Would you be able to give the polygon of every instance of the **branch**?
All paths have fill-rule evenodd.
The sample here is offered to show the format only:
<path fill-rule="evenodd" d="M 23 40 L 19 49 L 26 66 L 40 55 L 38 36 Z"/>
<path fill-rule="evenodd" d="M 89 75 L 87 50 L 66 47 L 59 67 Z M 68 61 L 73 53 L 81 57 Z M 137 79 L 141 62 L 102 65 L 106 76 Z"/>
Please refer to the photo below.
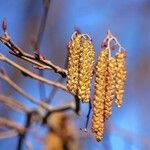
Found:
<path fill-rule="evenodd" d="M 20 134 L 22 134 L 28 130 L 25 128 L 20 124 L 8 119 L 0 117 L 0 127 L 6 127 L 14 129 Z"/>
<path fill-rule="evenodd" d="M 38 50 L 41 44 L 44 32 L 46 25 L 46 23 L 48 15 L 50 5 L 51 1 L 52 0 L 43 0 L 44 11 L 40 22 L 40 26 L 39 31 L 37 37 L 37 39 L 35 43 L 34 48 L 36 50 Z"/>
<path fill-rule="evenodd" d="M 0 60 L 5 62 L 10 65 L 16 68 L 25 74 L 35 79 L 50 85 L 55 86 L 58 88 L 64 89 L 63 90 L 68 92 L 68 90 L 65 85 L 52 81 L 42 77 L 26 69 L 22 66 L 12 61 L 8 58 L 2 54 L 0 52 Z"/>
<path fill-rule="evenodd" d="M 6 73 L 2 73 L 2 70 L 0 73 L 0 78 L 5 81 L 18 92 L 22 95 L 28 99 L 33 103 L 38 105 L 46 109 L 51 110 L 51 108 L 47 103 L 40 101 L 36 100 L 35 98 L 28 94 L 14 82 L 12 81 Z"/>
<path fill-rule="evenodd" d="M 46 25 L 46 23 L 48 15 L 50 4 L 50 0 L 43 0 L 44 11 L 42 15 L 42 17 L 40 21 L 40 25 L 39 30 L 37 35 L 37 39 L 33 47 L 34 50 L 39 50 L 40 48 L 40 47 L 43 37 Z M 43 83 L 39 82 L 39 92 L 41 100 L 44 96 L 44 98 L 46 97 L 46 93 L 45 86 Z M 41 75 L 43 77 L 44 72 L 42 71 L 44 70 L 39 70 L 39 75 Z"/>
<path fill-rule="evenodd" d="M 4 37 L 0 36 L 0 41 L 4 44 L 11 50 L 10 53 L 11 54 L 26 61 L 31 63 L 39 67 L 36 67 L 42 69 L 47 69 L 54 70 L 54 72 L 59 73 L 62 77 L 66 77 L 67 73 L 67 70 L 64 69 L 58 66 L 53 64 L 51 61 L 44 59 L 40 58 L 42 57 L 36 58 L 38 57 L 29 54 L 25 52 L 20 48 L 12 41 L 10 36 L 7 34 L 6 33 L 6 37 Z"/>
<path fill-rule="evenodd" d="M 19 134 L 15 131 L 17 130 L 11 129 L 7 131 L 1 131 L 0 134 L 0 139 L 9 138 L 17 136 Z"/>
<path fill-rule="evenodd" d="M 32 102 L 35 104 L 36 104 L 44 108 L 45 109 L 47 109 L 50 114 L 54 112 L 58 112 L 68 110 L 72 110 L 76 112 L 76 104 L 72 102 L 72 103 L 64 105 L 64 106 L 56 108 L 51 106 L 43 101 L 39 101 L 35 99 L 35 98 L 28 94 L 14 82 L 12 81 L 6 73 L 3 73 L 5 72 L 1 70 L 0 74 L 0 78 L 7 82 L 7 83 L 22 95 L 27 98 Z"/>
<path fill-rule="evenodd" d="M 16 111 L 17 110 L 22 111 L 26 113 L 29 113 L 31 110 L 27 107 L 23 105 L 11 97 L 10 97 L 0 94 L 0 102 L 4 103 L 5 105 L 11 108 Z"/>

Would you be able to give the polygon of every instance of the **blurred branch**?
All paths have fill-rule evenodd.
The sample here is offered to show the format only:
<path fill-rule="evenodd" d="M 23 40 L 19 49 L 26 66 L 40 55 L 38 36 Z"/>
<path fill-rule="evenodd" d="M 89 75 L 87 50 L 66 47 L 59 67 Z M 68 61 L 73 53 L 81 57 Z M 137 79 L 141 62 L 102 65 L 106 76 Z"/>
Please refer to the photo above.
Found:
<path fill-rule="evenodd" d="M 32 102 L 35 104 L 36 104 L 48 110 L 49 112 L 50 113 L 62 111 L 68 110 L 70 109 L 74 111 L 76 110 L 76 107 L 74 103 L 73 102 L 69 104 L 67 104 L 61 107 L 56 108 L 51 106 L 46 103 L 45 102 L 36 100 L 36 99 L 28 94 L 14 82 L 9 78 L 7 74 L 1 71 L 0 74 L 0 78 L 4 80 L 17 91 L 22 95 L 27 98 Z"/>
<path fill-rule="evenodd" d="M 25 145 L 27 146 L 28 150 L 33 150 L 33 148 L 31 142 L 28 140 L 24 140 Z"/>
<path fill-rule="evenodd" d="M 52 100 L 55 96 L 57 92 L 57 88 L 53 86 L 48 97 L 45 99 L 45 102 L 50 103 L 52 102 Z M 68 53 L 67 56 L 65 60 L 65 65 L 63 66 L 67 67 L 68 59 Z M 65 79 L 61 77 L 56 81 L 60 83 Z"/>
<path fill-rule="evenodd" d="M 0 134 L 0 139 L 10 138 L 18 135 L 19 134 L 15 131 L 17 130 L 11 129 L 7 131 L 1 131 Z"/>
<path fill-rule="evenodd" d="M 42 16 L 41 23 L 40 21 L 40 26 L 38 34 L 37 39 L 35 43 L 34 48 L 36 50 L 38 50 L 42 41 L 43 36 L 46 25 L 47 18 L 49 10 L 51 0 L 43 0 L 44 12 Z"/>
<path fill-rule="evenodd" d="M 0 117 L 0 127 L 6 127 L 14 129 L 20 134 L 24 134 L 22 133 L 26 132 L 27 129 L 25 128 L 20 124 L 8 119 Z"/>
<path fill-rule="evenodd" d="M 38 58 L 36 53 L 34 57 L 34 55 L 31 55 L 25 52 L 20 48 L 12 41 L 10 36 L 7 33 L 5 37 L 0 36 L 0 41 L 7 46 L 10 50 L 9 52 L 13 55 L 22 59 L 35 65 L 36 65 L 35 67 L 39 69 L 47 69 L 54 70 L 54 72 L 58 73 L 63 76 L 61 77 L 66 77 L 67 73 L 67 70 L 64 69 L 58 66 L 54 65 L 51 61 L 47 60 L 39 54 L 37 55 L 39 56 Z"/>
<path fill-rule="evenodd" d="M 15 98 L 10 97 L 0 94 L 0 102 L 4 103 L 5 105 L 11 108 L 16 111 L 17 110 L 22 111 L 26 113 L 28 113 L 32 110 L 27 107 L 23 105 L 14 99 Z"/>
<path fill-rule="evenodd" d="M 14 82 L 12 81 L 6 73 L 5 74 L 3 70 L 3 73 L 1 70 L 0 74 L 0 78 L 5 81 L 18 92 L 22 95 L 28 99 L 33 103 L 38 105 L 49 110 L 52 108 L 47 104 L 41 101 L 36 100 L 36 99 L 27 93 Z"/>
<path fill-rule="evenodd" d="M 43 38 L 44 32 L 46 25 L 47 18 L 49 10 L 50 4 L 50 0 L 43 0 L 44 11 L 40 22 L 40 27 L 38 32 L 37 39 L 34 46 L 33 45 L 34 50 L 39 50 L 40 48 L 41 43 Z M 39 82 L 39 89 L 40 97 L 41 99 L 46 97 L 46 92 L 44 83 Z M 39 70 L 39 75 L 43 77 L 44 72 L 43 70 Z"/>

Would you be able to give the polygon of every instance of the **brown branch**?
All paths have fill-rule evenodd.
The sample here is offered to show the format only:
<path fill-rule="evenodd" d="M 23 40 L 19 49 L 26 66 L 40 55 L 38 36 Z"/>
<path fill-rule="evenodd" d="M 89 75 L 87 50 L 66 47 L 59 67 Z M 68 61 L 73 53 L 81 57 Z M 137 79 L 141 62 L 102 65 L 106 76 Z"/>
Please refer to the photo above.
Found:
<path fill-rule="evenodd" d="M 57 108 L 53 107 L 46 103 L 42 101 L 39 101 L 30 95 L 28 94 L 14 82 L 12 81 L 6 73 L 3 72 L 5 71 L 1 71 L 0 74 L 0 78 L 4 80 L 5 81 L 18 92 L 22 95 L 27 98 L 32 102 L 35 104 L 36 104 L 44 108 L 45 109 L 47 109 L 49 113 L 58 112 L 68 110 L 72 110 L 76 112 L 76 107 L 75 103 L 71 102 L 73 103 L 67 104 L 65 105 Z"/>
<path fill-rule="evenodd" d="M 18 133 L 22 134 L 28 130 L 25 128 L 20 124 L 13 121 L 12 120 L 0 117 L 0 127 L 5 127 L 15 129 Z"/>
<path fill-rule="evenodd" d="M 17 136 L 19 134 L 15 131 L 17 130 L 11 129 L 7 131 L 1 131 L 0 134 L 0 139 L 9 138 Z"/>
<path fill-rule="evenodd" d="M 33 73 L 32 72 L 17 64 L 6 57 L 2 54 L 0 52 L 0 60 L 1 60 L 13 66 L 29 76 L 33 78 L 48 84 L 55 86 L 64 90 L 68 92 L 69 92 L 65 85 L 49 80 L 39 76 L 37 74 Z M 9 84 L 16 90 L 24 96 L 31 100 L 34 103 L 41 106 L 42 107 L 48 109 L 50 111 L 52 111 L 48 104 L 44 102 L 40 101 L 38 101 L 34 98 L 31 96 L 30 96 L 17 85 L 8 77 L 9 76 L 5 74 L 5 75 L 1 73 L 0 76 L 0 78 L 4 80 Z M 73 107 L 73 109 L 71 105 L 72 111 L 73 110 L 77 113 L 79 113 L 80 107 L 80 103 L 78 99 L 77 100 L 77 96 L 74 97 L 76 97 L 75 102 L 75 107 Z M 58 110 L 59 112 L 59 109 Z"/>
<path fill-rule="evenodd" d="M 8 34 L 6 34 L 6 37 L 4 37 L 0 36 L 0 41 L 4 44 L 11 50 L 10 53 L 15 56 L 22 59 L 35 65 L 42 69 L 46 69 L 55 70 L 53 71 L 62 75 L 62 77 L 66 77 L 67 73 L 67 70 L 64 69 L 54 64 L 50 61 L 45 59 L 38 59 L 33 55 L 31 55 L 25 52 L 13 42 Z"/>
<path fill-rule="evenodd" d="M 33 103 L 38 105 L 49 110 L 51 110 L 51 107 L 47 104 L 41 101 L 36 100 L 35 98 L 28 94 L 14 82 L 12 81 L 6 73 L 4 74 L 3 75 L 0 71 L 0 78 L 5 81 L 18 92 L 29 100 Z"/>
<path fill-rule="evenodd" d="M 22 66 L 12 61 L 8 58 L 2 54 L 0 52 L 0 60 L 3 61 L 16 68 L 27 75 L 35 79 L 50 85 L 55 86 L 58 88 L 64 89 L 63 90 L 68 92 L 68 90 L 65 85 L 52 81 L 42 77 L 28 70 Z"/>
<path fill-rule="evenodd" d="M 15 98 L 10 97 L 0 94 L 0 102 L 4 103 L 5 105 L 11 108 L 16 111 L 17 110 L 21 111 L 22 113 L 22 111 L 26 113 L 28 113 L 32 110 L 27 107 L 23 105 L 14 99 Z"/>

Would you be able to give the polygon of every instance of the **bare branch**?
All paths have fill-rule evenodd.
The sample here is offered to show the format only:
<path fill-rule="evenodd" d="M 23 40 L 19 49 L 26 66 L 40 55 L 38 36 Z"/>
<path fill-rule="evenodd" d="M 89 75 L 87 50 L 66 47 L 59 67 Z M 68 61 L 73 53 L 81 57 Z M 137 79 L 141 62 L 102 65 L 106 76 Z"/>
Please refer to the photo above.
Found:
<path fill-rule="evenodd" d="M 64 89 L 63 90 L 68 92 L 68 90 L 65 85 L 52 81 L 42 77 L 26 69 L 22 66 L 12 61 L 8 58 L 2 54 L 0 52 L 0 60 L 1 60 L 16 68 L 29 76 L 35 79 L 50 85 L 55 86 L 58 88 Z"/>
<path fill-rule="evenodd" d="M 14 129 L 19 133 L 22 134 L 28 129 L 26 129 L 20 124 L 13 121 L 12 120 L 0 117 L 0 127 L 6 127 Z"/>
<path fill-rule="evenodd" d="M 39 105 L 40 106 L 49 110 L 51 110 L 51 108 L 47 103 L 40 101 L 36 100 L 35 98 L 28 94 L 14 82 L 10 79 L 8 75 L 0 73 L 0 78 L 4 80 L 5 81 L 18 92 L 25 97 L 35 104 Z"/>
<path fill-rule="evenodd" d="M 38 59 L 33 55 L 31 55 L 25 52 L 20 48 L 11 40 L 10 36 L 4 37 L 0 36 L 0 41 L 4 44 L 11 50 L 10 53 L 15 56 L 20 58 L 37 66 L 40 66 L 38 67 L 42 69 L 46 69 L 55 70 L 53 71 L 62 75 L 62 77 L 66 77 L 67 73 L 67 70 L 64 69 L 58 66 L 54 65 L 51 61 L 44 59 Z"/>
<path fill-rule="evenodd" d="M 26 113 L 28 113 L 32 110 L 27 107 L 23 105 L 14 99 L 14 98 L 6 96 L 1 94 L 0 97 L 0 102 L 4 103 L 5 105 L 11 108 L 16 111 L 17 110 L 22 111 Z"/>
<path fill-rule="evenodd" d="M 35 104 L 36 104 L 44 108 L 45 110 L 46 108 L 49 112 L 50 113 L 63 111 L 68 110 L 72 110 L 76 112 L 76 107 L 75 103 L 72 102 L 72 103 L 64 105 L 64 106 L 56 108 L 51 106 L 43 101 L 39 101 L 35 99 L 35 98 L 28 94 L 14 82 L 12 81 L 6 73 L 1 73 L 0 71 L 0 78 L 4 80 L 12 87 L 22 95 L 27 98 L 32 102 Z"/>
<path fill-rule="evenodd" d="M 0 134 L 0 139 L 2 139 L 14 137 L 18 135 L 19 134 L 15 131 L 17 130 L 11 129 L 7 131 L 1 131 Z"/>

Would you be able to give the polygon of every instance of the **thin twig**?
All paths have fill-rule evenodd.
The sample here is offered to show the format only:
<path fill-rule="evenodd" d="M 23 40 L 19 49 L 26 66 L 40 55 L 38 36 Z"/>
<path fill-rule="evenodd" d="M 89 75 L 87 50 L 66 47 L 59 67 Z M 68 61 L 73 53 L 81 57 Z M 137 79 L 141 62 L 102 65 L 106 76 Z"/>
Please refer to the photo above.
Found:
<path fill-rule="evenodd" d="M 45 102 L 50 103 L 52 102 L 52 100 L 55 96 L 57 92 L 57 88 L 53 86 L 49 95 L 45 100 Z M 67 52 L 67 56 L 65 60 L 65 64 L 64 66 L 66 69 L 68 62 L 68 54 Z M 61 83 L 62 82 L 64 78 L 60 77 L 57 81 L 57 82 Z"/>
<path fill-rule="evenodd" d="M 87 118 L 85 127 L 87 130 L 88 126 L 90 117 L 92 106 L 91 101 L 89 101 L 89 107 L 88 112 L 86 118 Z"/>
<path fill-rule="evenodd" d="M 47 123 L 49 116 L 53 113 L 57 112 L 61 112 L 69 110 L 72 110 L 76 112 L 76 107 L 75 103 L 71 102 L 73 103 L 67 104 L 61 107 L 57 107 L 53 108 L 53 111 L 51 111 L 47 112 L 47 113 L 43 119 L 43 123 Z"/>
<path fill-rule="evenodd" d="M 5 62 L 14 67 L 18 69 L 29 76 L 35 79 L 50 85 L 55 86 L 58 88 L 62 89 L 68 92 L 68 90 L 65 85 L 52 81 L 42 77 L 26 69 L 22 66 L 12 61 L 8 58 L 2 54 L 0 52 L 0 60 Z"/>
<path fill-rule="evenodd" d="M 14 82 L 11 80 L 7 74 L 4 74 L 0 73 L 0 78 L 5 81 L 18 92 L 22 95 L 28 99 L 33 103 L 38 105 L 49 110 L 51 110 L 51 108 L 48 104 L 41 101 L 36 100 L 36 99 L 27 93 Z"/>
<path fill-rule="evenodd" d="M 28 129 L 25 128 L 20 124 L 13 121 L 12 120 L 0 117 L 0 127 L 6 127 L 14 129 L 19 133 L 21 134 L 23 133 Z"/>
<path fill-rule="evenodd" d="M 11 138 L 17 136 L 19 134 L 15 131 L 17 130 L 11 129 L 7 131 L 1 131 L 0 134 L 0 139 Z"/>
<path fill-rule="evenodd" d="M 23 105 L 14 99 L 15 98 L 10 97 L 0 94 L 0 102 L 4 103 L 5 105 L 11 108 L 16 111 L 18 110 L 22 112 L 22 111 L 26 113 L 28 113 L 32 110 L 27 107 Z"/>
<path fill-rule="evenodd" d="M 37 39 L 34 46 L 33 45 L 33 49 L 36 50 L 34 51 L 39 50 L 40 53 L 40 46 L 43 38 L 45 27 L 46 27 L 46 23 L 48 15 L 50 4 L 50 0 L 43 0 L 44 11 L 41 19 L 40 26 L 37 37 Z M 40 100 L 41 99 L 42 99 L 46 97 L 46 92 L 44 83 L 42 83 L 38 81 L 39 85 Z M 44 71 L 45 70 L 39 70 L 39 75 L 43 77 Z"/>
<path fill-rule="evenodd" d="M 38 59 L 33 55 L 29 54 L 25 52 L 20 48 L 11 40 L 10 35 L 8 39 L 8 37 L 4 37 L 0 36 L 0 41 L 4 44 L 11 50 L 10 53 L 15 56 L 20 58 L 37 66 L 40 66 L 38 67 L 42 69 L 46 69 L 55 70 L 53 71 L 60 74 L 64 77 L 66 77 L 67 73 L 67 70 L 64 69 L 54 64 L 50 61 L 45 59 Z"/>
<path fill-rule="evenodd" d="M 88 127 L 89 123 L 90 117 L 92 106 L 91 102 L 90 100 L 88 104 L 89 104 L 88 112 L 86 118 L 85 127 L 83 128 L 81 128 L 79 129 L 85 132 L 87 132 Z"/>
<path fill-rule="evenodd" d="M 22 95 L 27 98 L 32 102 L 35 104 L 36 104 L 48 110 L 49 113 L 58 112 L 62 111 L 69 110 L 69 109 L 75 111 L 76 113 L 76 106 L 73 102 L 68 104 L 66 104 L 63 106 L 57 108 L 53 107 L 46 103 L 42 101 L 39 101 L 30 95 L 28 94 L 14 82 L 11 80 L 7 74 L 1 71 L 0 74 L 0 78 L 7 82 L 7 83 Z"/>
<path fill-rule="evenodd" d="M 50 4 L 51 1 L 49 0 L 43 0 L 44 11 L 41 19 L 40 26 L 38 34 L 37 39 L 34 46 L 35 50 L 39 50 L 39 48 L 41 44 L 44 32 L 46 25 L 47 18 L 49 10 Z"/>

